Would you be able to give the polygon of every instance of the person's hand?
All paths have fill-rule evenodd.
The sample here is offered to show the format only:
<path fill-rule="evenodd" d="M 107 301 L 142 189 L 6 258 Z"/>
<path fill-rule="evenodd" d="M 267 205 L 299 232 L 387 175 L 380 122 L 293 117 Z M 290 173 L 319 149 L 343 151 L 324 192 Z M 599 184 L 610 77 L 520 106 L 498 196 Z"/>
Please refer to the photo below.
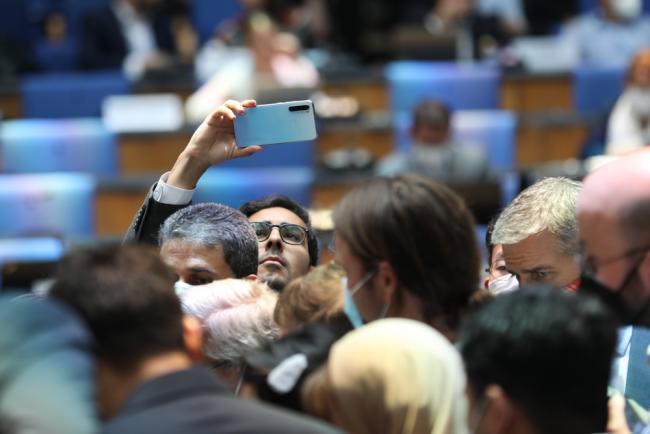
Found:
<path fill-rule="evenodd" d="M 194 189 L 198 181 L 205 171 L 211 166 L 220 164 L 228 160 L 250 156 L 263 149 L 259 146 L 252 146 L 240 149 L 235 142 L 234 127 L 233 121 L 238 116 L 243 116 L 247 108 L 256 106 L 256 100 L 248 100 L 241 102 L 230 100 L 209 115 L 201 124 L 192 136 L 188 144 L 178 157 L 167 180 L 167 184 L 184 189 Z"/>
<path fill-rule="evenodd" d="M 607 432 L 614 434 L 631 434 L 625 418 L 625 399 L 619 392 L 610 398 L 608 402 L 608 417 Z"/>
<path fill-rule="evenodd" d="M 452 25 L 464 19 L 470 14 L 472 7 L 471 1 L 465 0 L 441 0 L 436 3 L 434 10 L 434 14 L 446 25 Z"/>

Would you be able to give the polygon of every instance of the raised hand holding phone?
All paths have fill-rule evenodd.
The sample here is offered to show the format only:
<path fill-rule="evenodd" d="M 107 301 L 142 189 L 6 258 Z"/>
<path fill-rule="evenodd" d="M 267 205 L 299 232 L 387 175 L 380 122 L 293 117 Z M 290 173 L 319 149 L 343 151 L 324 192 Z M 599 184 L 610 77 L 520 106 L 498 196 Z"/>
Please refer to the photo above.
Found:
<path fill-rule="evenodd" d="M 245 115 L 236 117 L 234 121 L 234 128 L 237 145 L 241 147 L 248 147 L 259 145 L 310 141 L 315 139 L 317 135 L 312 101 L 307 100 L 261 105 L 253 107 L 246 111 Z"/>
<path fill-rule="evenodd" d="M 201 124 L 193 134 L 188 144 L 178 157 L 167 180 L 168 185 L 186 189 L 194 189 L 198 181 L 205 171 L 211 166 L 220 164 L 228 160 L 250 156 L 263 149 L 259 146 L 251 146 L 243 148 L 238 147 L 236 142 L 233 122 L 239 116 L 244 115 L 245 111 L 257 105 L 256 100 L 248 100 L 241 102 L 230 100 L 209 115 Z"/>

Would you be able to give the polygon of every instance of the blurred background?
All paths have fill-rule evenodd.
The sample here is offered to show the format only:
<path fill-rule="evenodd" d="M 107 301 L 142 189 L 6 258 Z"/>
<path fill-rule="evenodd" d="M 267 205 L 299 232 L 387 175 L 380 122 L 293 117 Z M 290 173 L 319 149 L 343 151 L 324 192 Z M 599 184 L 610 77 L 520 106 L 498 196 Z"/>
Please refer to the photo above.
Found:
<path fill-rule="evenodd" d="M 238 207 L 242 202 L 273 193 L 287 194 L 312 209 L 325 244 L 332 226 L 327 213 L 349 189 L 370 177 L 414 170 L 444 181 L 464 197 L 476 216 L 480 238 L 489 219 L 522 189 L 544 175 L 579 177 L 604 158 L 649 144 L 650 139 L 650 0 L 65 0 L 2 0 L 0 7 L 0 261 L 3 286 L 23 286 L 22 280 L 49 275 L 51 263 L 70 245 L 120 239 L 153 182 L 171 167 L 203 116 L 227 99 L 257 98 L 258 103 L 312 99 L 315 105 L 319 137 L 312 143 L 273 145 L 255 156 L 210 169 L 197 188 L 195 201 L 215 201 Z"/>

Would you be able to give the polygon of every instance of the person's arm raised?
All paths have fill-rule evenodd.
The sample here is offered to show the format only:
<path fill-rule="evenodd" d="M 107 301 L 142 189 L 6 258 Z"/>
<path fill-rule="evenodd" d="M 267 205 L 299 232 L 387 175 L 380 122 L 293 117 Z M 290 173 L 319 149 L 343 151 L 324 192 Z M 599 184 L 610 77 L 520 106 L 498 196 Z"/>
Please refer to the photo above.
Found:
<path fill-rule="evenodd" d="M 228 160 L 250 156 L 263 149 L 259 146 L 252 146 L 240 149 L 235 142 L 234 127 L 234 119 L 238 116 L 243 116 L 247 108 L 256 106 L 256 100 L 248 100 L 241 102 L 230 100 L 210 114 L 201 124 L 192 136 L 188 144 L 178 157 L 166 181 L 168 185 L 188 190 L 194 189 L 200 178 L 209 167 L 220 164 Z"/>

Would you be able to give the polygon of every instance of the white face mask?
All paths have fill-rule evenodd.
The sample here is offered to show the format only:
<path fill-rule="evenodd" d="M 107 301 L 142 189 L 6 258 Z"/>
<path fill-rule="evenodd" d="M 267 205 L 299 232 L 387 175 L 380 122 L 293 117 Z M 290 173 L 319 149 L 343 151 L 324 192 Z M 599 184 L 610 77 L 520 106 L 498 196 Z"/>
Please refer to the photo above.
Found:
<path fill-rule="evenodd" d="M 192 288 L 193 288 L 193 285 L 188 284 L 180 280 L 179 280 L 175 282 L 174 287 L 176 294 L 176 295 L 180 297 L 183 293 Z"/>
<path fill-rule="evenodd" d="M 639 17 L 642 13 L 642 0 L 609 0 L 610 6 L 613 12 L 619 19 L 627 21 L 633 20 Z"/>
<path fill-rule="evenodd" d="M 634 111 L 637 115 L 644 116 L 650 116 L 650 88 L 631 87 L 627 92 L 631 105 Z"/>
<path fill-rule="evenodd" d="M 496 295 L 508 293 L 516 290 L 520 287 L 514 274 L 507 274 L 491 280 L 488 284 L 488 288 L 491 294 L 496 296 Z"/>

